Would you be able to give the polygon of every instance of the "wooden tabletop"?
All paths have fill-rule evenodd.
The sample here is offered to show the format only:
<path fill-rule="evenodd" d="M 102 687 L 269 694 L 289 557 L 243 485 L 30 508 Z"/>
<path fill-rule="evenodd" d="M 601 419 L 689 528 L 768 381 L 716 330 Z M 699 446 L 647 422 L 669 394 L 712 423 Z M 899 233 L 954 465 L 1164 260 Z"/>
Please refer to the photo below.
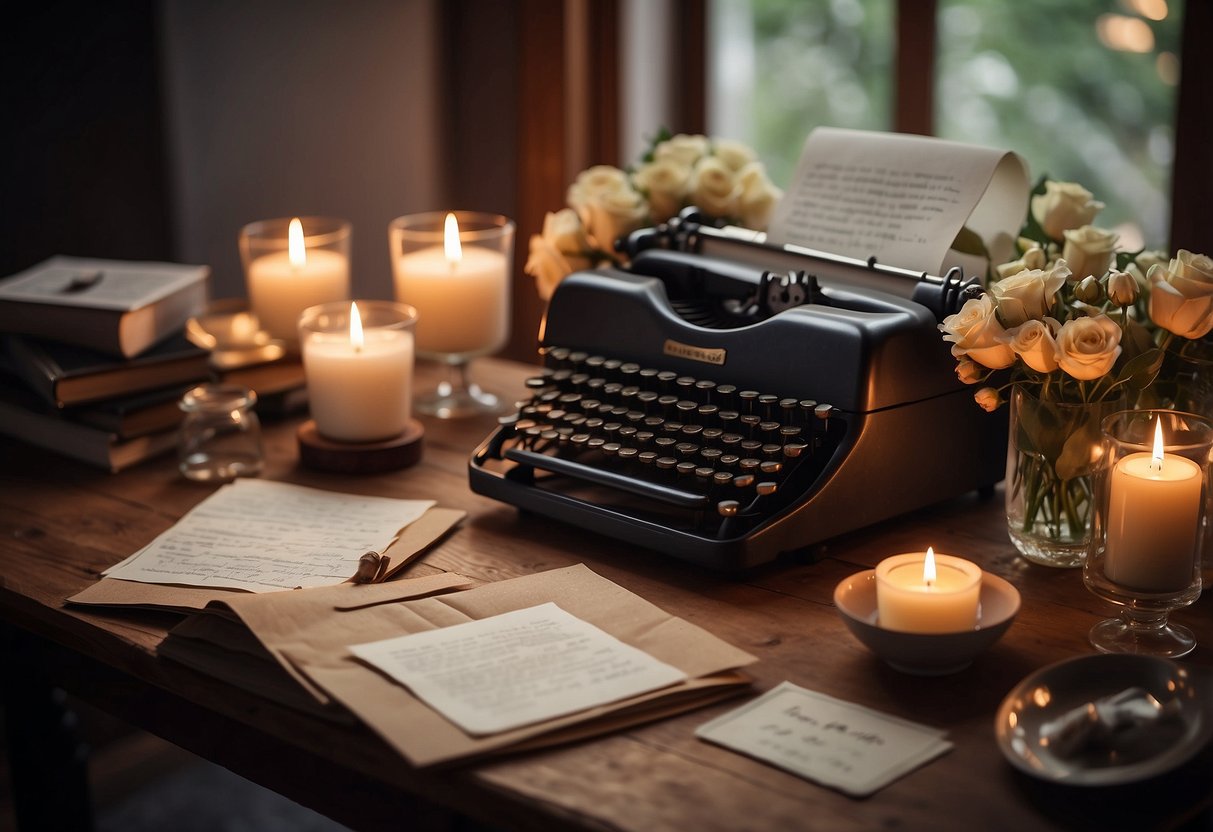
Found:
<path fill-rule="evenodd" d="M 473 494 L 467 486 L 468 455 L 494 426 L 491 418 L 445 422 L 427 419 L 423 461 L 403 472 L 360 477 L 313 472 L 299 467 L 295 420 L 265 425 L 266 478 L 333 490 L 408 498 L 431 498 L 469 513 L 462 527 L 405 574 L 454 571 L 481 581 L 494 581 L 579 563 L 759 657 L 748 670 L 759 693 L 785 681 L 947 731 L 955 749 L 865 800 L 856 800 L 694 738 L 695 727 L 739 704 L 744 698 L 574 745 L 437 771 L 412 769 L 369 731 L 305 716 L 156 657 L 154 649 L 178 618 L 155 612 L 98 612 L 64 605 L 64 599 L 96 581 L 100 571 L 142 547 L 215 489 L 181 479 L 169 457 L 111 476 L 3 438 L 0 448 L 0 617 L 37 637 L 62 685 L 122 717 L 358 829 L 400 828 L 404 816 L 423 826 L 430 803 L 501 827 L 654 830 L 1172 828 L 1207 814 L 1211 799 L 1206 752 L 1181 770 L 1149 782 L 1111 789 L 1085 789 L 1040 783 L 1015 771 L 1002 757 L 994 740 L 993 719 L 1000 701 L 1024 676 L 1052 662 L 1091 652 L 1086 631 L 1112 610 L 1084 588 L 1080 570 L 1052 570 L 1023 562 L 1007 539 L 1000 490 L 992 501 L 969 496 L 832 540 L 818 562 L 781 562 L 739 577 L 712 573 Z M 833 588 L 845 577 L 895 553 L 923 550 L 927 546 L 965 556 L 1018 587 L 1023 609 L 1004 638 L 965 671 L 935 679 L 905 675 L 883 664 L 849 634 L 831 603 Z M 1202 599 L 1173 617 L 1193 629 L 1201 646 L 1186 661 L 1213 664 L 1213 601 Z M 484 358 L 473 372 L 484 386 L 513 398 L 522 388 L 526 366 Z M 421 384 L 435 371 L 423 367 Z"/>

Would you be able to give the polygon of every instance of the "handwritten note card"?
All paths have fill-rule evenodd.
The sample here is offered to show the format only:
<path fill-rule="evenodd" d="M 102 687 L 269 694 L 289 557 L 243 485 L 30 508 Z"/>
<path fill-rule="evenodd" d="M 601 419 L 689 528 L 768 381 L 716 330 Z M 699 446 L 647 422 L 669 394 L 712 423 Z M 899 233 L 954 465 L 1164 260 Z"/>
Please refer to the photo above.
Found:
<path fill-rule="evenodd" d="M 926 137 L 819 127 L 809 135 L 793 178 L 771 221 L 767 242 L 798 245 L 864 260 L 874 255 L 880 263 L 941 275 L 948 265 L 970 265 L 949 248 L 965 225 L 979 235 L 997 263 L 1009 259 L 1013 241 L 1025 215 L 1030 186 L 1025 162 L 1014 153 Z"/>
<path fill-rule="evenodd" d="M 687 678 L 683 672 L 621 641 L 597 627 L 566 612 L 554 603 L 549 603 L 466 623 L 350 647 L 352 653 L 407 687 L 424 702 L 471 735 L 486 735 L 577 712 L 673 684 Z"/>
<path fill-rule="evenodd" d="M 952 748 L 943 732 L 840 700 L 785 682 L 756 700 L 700 727 L 695 733 L 700 737 L 853 796 L 864 797 Z"/>
<path fill-rule="evenodd" d="M 345 494 L 262 480 L 240 479 L 219 489 L 146 547 L 105 572 L 108 577 L 150 583 L 233 588 L 259 592 L 343 583 L 355 573 L 360 556 L 370 550 L 382 552 L 405 527 L 434 505 L 433 501 L 396 499 Z"/>

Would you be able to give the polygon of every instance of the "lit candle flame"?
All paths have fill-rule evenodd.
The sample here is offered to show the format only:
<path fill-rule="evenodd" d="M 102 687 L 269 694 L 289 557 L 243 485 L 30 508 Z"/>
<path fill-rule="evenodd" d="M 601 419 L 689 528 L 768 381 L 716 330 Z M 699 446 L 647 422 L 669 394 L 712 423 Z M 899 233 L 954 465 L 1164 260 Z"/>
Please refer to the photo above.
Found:
<path fill-rule="evenodd" d="M 1164 445 L 1163 434 L 1161 426 L 1161 418 L 1156 420 L 1156 426 L 1153 449 L 1152 458 L 1150 466 L 1152 470 L 1161 471 L 1164 457 Z"/>
<path fill-rule="evenodd" d="M 462 249 L 459 234 L 458 223 L 453 213 L 448 213 L 445 218 L 444 231 L 444 248 L 446 259 L 453 265 L 461 261 L 462 257 Z"/>
<path fill-rule="evenodd" d="M 360 352 L 364 344 L 364 337 L 362 324 L 359 311 L 355 302 L 351 302 L 350 323 L 350 340 L 355 352 Z"/>
<path fill-rule="evenodd" d="M 302 225 L 299 218 L 293 218 L 290 222 L 288 230 L 288 255 L 292 267 L 299 268 L 305 266 L 307 261 Z"/>
<path fill-rule="evenodd" d="M 924 582 L 929 588 L 936 579 L 936 568 L 935 559 L 933 551 L 933 547 L 928 547 L 923 569 L 923 578 Z"/>

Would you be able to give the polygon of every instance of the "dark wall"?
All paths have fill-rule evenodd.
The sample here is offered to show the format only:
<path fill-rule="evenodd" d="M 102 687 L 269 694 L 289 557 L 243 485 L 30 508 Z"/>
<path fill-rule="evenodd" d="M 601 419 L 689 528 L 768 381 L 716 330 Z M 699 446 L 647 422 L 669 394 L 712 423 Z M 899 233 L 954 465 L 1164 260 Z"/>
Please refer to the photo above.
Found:
<path fill-rule="evenodd" d="M 132 259 L 170 259 L 173 250 L 160 102 L 155 3 L 137 0 L 101 3 L 45 1 L 7 9 L 0 31 L 0 176 L 0 275 L 10 274 L 57 253 Z"/>

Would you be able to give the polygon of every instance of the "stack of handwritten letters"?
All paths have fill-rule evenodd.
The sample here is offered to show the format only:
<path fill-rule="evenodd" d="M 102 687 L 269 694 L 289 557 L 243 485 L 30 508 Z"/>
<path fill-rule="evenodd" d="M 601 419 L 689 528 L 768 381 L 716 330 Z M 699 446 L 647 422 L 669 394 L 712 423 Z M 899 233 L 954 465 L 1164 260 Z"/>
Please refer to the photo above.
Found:
<path fill-rule="evenodd" d="M 752 679 L 739 670 L 756 658 L 579 565 L 482 585 L 451 572 L 400 578 L 401 568 L 448 533 L 464 514 L 432 503 L 333 493 L 260 480 L 240 480 L 217 491 L 156 539 L 108 571 L 100 581 L 68 600 L 75 604 L 168 609 L 187 614 L 159 646 L 159 654 L 288 706 L 336 721 L 363 722 L 414 766 L 432 766 L 572 741 L 669 716 L 750 691 Z M 699 728 L 699 737 L 853 795 L 864 796 L 951 748 L 940 732 L 888 717 L 786 683 Z M 372 583 L 353 581 L 360 560 L 370 550 L 383 560 Z"/>

